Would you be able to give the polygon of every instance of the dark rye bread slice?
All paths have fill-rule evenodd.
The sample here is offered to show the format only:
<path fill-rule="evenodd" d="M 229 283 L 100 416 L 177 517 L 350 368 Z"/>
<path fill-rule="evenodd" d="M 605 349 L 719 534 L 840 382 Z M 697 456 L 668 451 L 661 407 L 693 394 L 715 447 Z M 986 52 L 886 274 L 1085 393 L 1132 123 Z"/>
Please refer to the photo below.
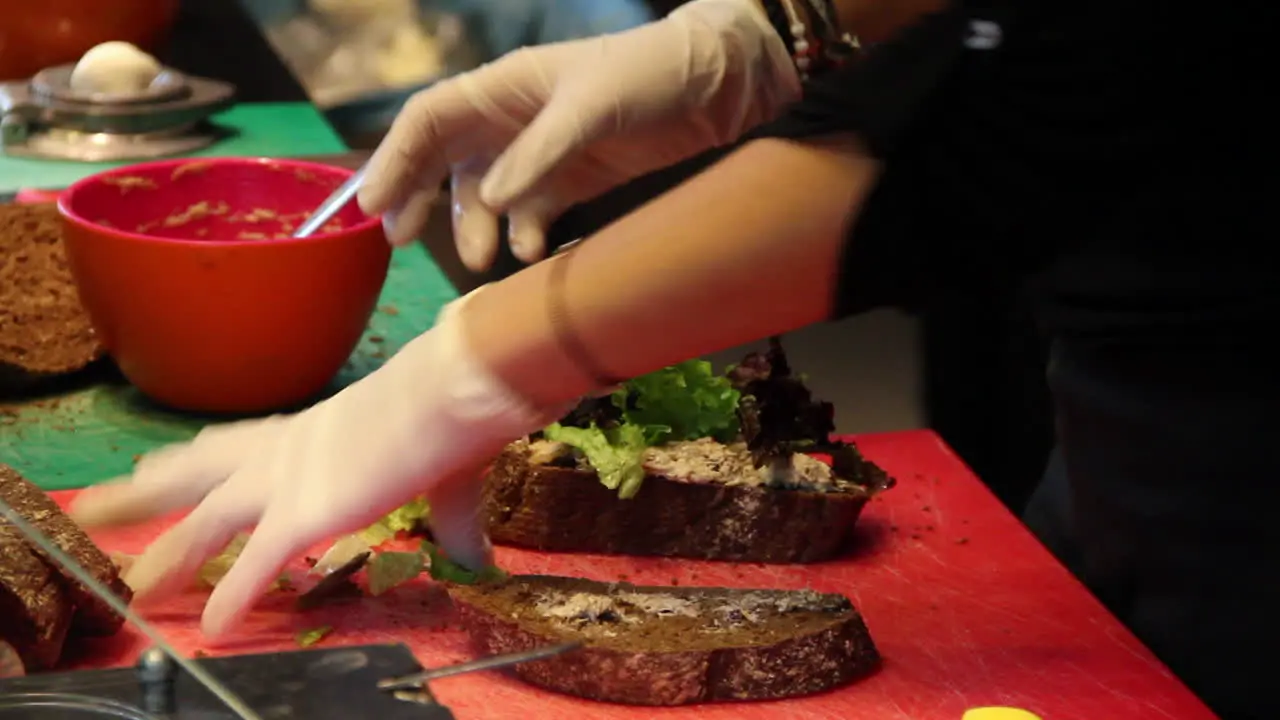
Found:
<path fill-rule="evenodd" d="M 60 219 L 55 204 L 0 204 L 0 373 L 5 381 L 69 373 L 80 370 L 103 355 L 103 351 L 79 298 L 62 243 Z"/>
<path fill-rule="evenodd" d="M 494 543 L 551 551 L 674 557 L 760 563 L 809 563 L 831 559 L 847 551 L 859 515 L 869 498 L 892 482 L 882 469 L 863 459 L 854 478 L 838 481 L 821 491 L 793 486 L 775 487 L 742 481 L 758 471 L 751 465 L 746 450 L 705 440 L 686 444 L 708 475 L 721 474 L 720 480 L 693 482 L 669 479 L 675 470 L 659 471 L 651 467 L 637 495 L 627 500 L 602 485 L 592 469 L 563 464 L 564 456 L 545 441 L 520 441 L 507 447 L 490 468 L 485 478 L 483 511 Z M 812 458 L 796 455 L 795 462 L 809 471 L 823 470 L 829 479 L 829 468 Z"/>
<path fill-rule="evenodd" d="M 28 672 L 52 668 L 59 660 L 74 611 L 74 605 L 56 572 L 30 548 L 25 539 L 12 525 L 0 521 L 0 640 L 9 644 L 18 654 Z"/>
<path fill-rule="evenodd" d="M 559 656 L 516 666 L 513 671 L 520 679 L 546 689 L 589 699 L 636 705 L 668 706 L 710 702 L 777 699 L 811 694 L 838 687 L 868 674 L 879 666 L 880 656 L 859 613 L 845 596 L 804 591 L 635 586 L 623 583 L 608 584 L 575 578 L 525 575 L 486 586 L 451 586 L 448 591 L 470 636 L 490 654 L 515 652 L 555 643 L 581 641 L 584 647 Z"/>
<path fill-rule="evenodd" d="M 61 509 L 50 497 L 7 465 L 0 464 L 0 497 L 45 534 L 100 582 L 112 589 L 116 596 L 127 602 L 132 599 L 132 592 L 120 577 L 118 567 Z M 74 630 L 85 635 L 102 636 L 114 634 L 123 625 L 123 619 L 85 586 L 55 569 L 63 579 L 74 607 Z"/>

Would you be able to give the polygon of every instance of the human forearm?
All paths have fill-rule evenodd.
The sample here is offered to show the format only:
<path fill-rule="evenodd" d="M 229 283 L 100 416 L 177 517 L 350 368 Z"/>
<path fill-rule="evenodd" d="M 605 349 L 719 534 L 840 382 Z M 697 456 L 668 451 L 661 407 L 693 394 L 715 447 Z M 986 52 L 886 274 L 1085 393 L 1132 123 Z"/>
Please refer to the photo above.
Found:
<path fill-rule="evenodd" d="M 849 222 L 877 176 L 878 164 L 861 154 L 850 139 L 832 139 L 804 144 L 778 140 L 754 141 L 711 169 L 592 236 L 570 254 L 533 266 L 476 294 L 463 309 L 471 343 L 480 360 L 513 389 L 541 405 L 569 401 L 595 389 L 592 377 L 569 356 L 557 338 L 547 303 L 549 293 L 560 293 L 573 333 L 601 368 L 621 377 L 636 376 L 672 363 L 826 319 L 832 304 L 839 260 Z M 552 263 L 570 263 L 559 288 L 548 285 Z"/>

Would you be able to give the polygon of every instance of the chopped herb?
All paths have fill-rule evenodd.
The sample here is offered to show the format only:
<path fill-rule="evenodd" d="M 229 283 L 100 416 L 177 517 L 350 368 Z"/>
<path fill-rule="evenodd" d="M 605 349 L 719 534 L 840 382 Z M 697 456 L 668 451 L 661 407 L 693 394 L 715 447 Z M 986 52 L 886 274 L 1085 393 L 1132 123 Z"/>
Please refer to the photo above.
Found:
<path fill-rule="evenodd" d="M 332 632 L 333 628 L 330 626 L 323 626 L 321 627 L 302 631 L 297 634 L 296 639 L 298 646 L 305 648 L 315 645 Z"/>
<path fill-rule="evenodd" d="M 414 532 L 419 530 L 425 525 L 429 512 L 429 507 L 425 499 L 419 498 L 409 502 L 393 511 L 358 534 L 368 545 L 375 547 L 394 538 L 398 532 Z"/>
<path fill-rule="evenodd" d="M 639 489 L 644 477 L 642 458 L 646 444 L 643 429 L 634 425 L 626 425 L 605 429 L 595 425 L 585 428 L 567 427 L 555 423 L 542 431 L 548 440 L 565 443 L 581 451 L 595 470 L 600 480 L 607 488 L 618 491 L 621 498 L 632 498 Z"/>
<path fill-rule="evenodd" d="M 474 585 L 501 581 L 507 578 L 507 573 L 496 566 L 489 566 L 478 571 L 471 570 L 449 559 L 432 543 L 424 541 L 422 545 L 422 552 L 429 558 L 429 573 L 431 578 L 437 581 L 461 585 Z"/>
<path fill-rule="evenodd" d="M 542 431 L 544 438 L 574 447 L 584 455 L 605 486 L 618 492 L 621 498 L 631 498 L 638 492 L 644 477 L 642 459 L 645 448 L 669 442 L 710 437 L 727 442 L 738 435 L 739 425 L 737 411 L 740 395 L 727 378 L 715 374 L 709 362 L 693 359 L 632 380 L 609 397 L 607 407 L 601 398 L 591 398 L 557 422 Z"/>
<path fill-rule="evenodd" d="M 419 576 L 424 568 L 426 559 L 423 552 L 385 552 L 375 555 L 368 565 L 367 574 L 369 591 L 373 596 L 378 596 L 397 586 L 410 581 Z"/>
<path fill-rule="evenodd" d="M 213 589 L 225 576 L 243 551 L 250 537 L 249 533 L 240 533 L 231 541 L 223 551 L 206 562 L 199 570 L 197 576 L 200 583 L 205 589 Z M 269 589 L 274 590 L 285 590 L 291 587 L 292 582 L 287 573 L 282 572 Z"/>

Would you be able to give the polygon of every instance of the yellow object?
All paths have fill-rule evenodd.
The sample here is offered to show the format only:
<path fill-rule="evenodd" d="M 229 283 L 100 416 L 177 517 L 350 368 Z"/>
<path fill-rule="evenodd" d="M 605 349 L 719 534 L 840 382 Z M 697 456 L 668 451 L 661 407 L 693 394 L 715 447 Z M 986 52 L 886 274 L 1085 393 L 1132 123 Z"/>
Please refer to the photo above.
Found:
<path fill-rule="evenodd" d="M 977 708 L 966 711 L 961 720 L 1042 720 L 1039 717 L 1025 710 L 1003 707 L 988 707 L 986 708 Z"/>

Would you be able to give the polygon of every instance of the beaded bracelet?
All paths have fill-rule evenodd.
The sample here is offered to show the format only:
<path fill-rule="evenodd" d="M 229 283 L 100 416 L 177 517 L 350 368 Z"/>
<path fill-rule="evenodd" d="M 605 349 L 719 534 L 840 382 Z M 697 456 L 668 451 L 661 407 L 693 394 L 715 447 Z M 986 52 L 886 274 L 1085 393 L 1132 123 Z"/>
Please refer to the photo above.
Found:
<path fill-rule="evenodd" d="M 840 33 L 835 10 L 832 0 L 761 0 L 771 23 L 778 32 L 793 60 L 802 81 L 840 66 L 856 55 L 861 46 L 858 39 L 849 33 Z"/>

